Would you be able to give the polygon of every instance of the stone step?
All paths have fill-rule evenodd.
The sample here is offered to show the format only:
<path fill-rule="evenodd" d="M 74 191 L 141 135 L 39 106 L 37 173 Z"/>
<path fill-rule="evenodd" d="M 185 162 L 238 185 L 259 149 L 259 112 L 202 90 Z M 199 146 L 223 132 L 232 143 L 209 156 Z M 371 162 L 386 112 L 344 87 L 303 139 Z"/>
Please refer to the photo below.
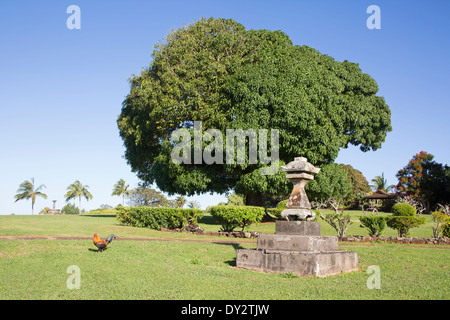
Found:
<path fill-rule="evenodd" d="M 331 236 L 310 236 L 298 235 L 262 234 L 258 236 L 257 245 L 257 250 L 276 251 L 284 251 L 307 252 L 319 252 L 334 251 L 338 250 L 338 238 Z"/>
<path fill-rule="evenodd" d="M 285 273 L 291 272 L 300 276 L 309 276 L 324 277 L 339 274 L 343 272 L 349 272 L 358 270 L 358 257 L 356 252 L 350 252 L 341 250 L 326 252 L 295 252 L 289 251 L 269 252 L 260 250 L 242 249 L 238 249 L 236 255 L 236 266 L 239 267 L 259 271 Z"/>
<path fill-rule="evenodd" d="M 302 221 L 279 221 L 276 221 L 275 230 L 275 234 L 284 234 L 305 235 L 320 235 L 320 222 Z"/>

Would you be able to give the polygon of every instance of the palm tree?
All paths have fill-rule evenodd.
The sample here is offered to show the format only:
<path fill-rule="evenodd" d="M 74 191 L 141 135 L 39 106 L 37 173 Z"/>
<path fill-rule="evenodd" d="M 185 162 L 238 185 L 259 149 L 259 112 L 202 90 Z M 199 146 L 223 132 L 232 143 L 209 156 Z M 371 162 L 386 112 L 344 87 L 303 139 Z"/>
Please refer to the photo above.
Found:
<path fill-rule="evenodd" d="M 178 196 L 175 200 L 176 207 L 179 208 L 183 208 L 187 201 L 186 200 L 184 196 Z"/>
<path fill-rule="evenodd" d="M 124 199 L 126 195 L 128 197 L 132 195 L 132 191 L 127 189 L 129 188 L 129 186 L 123 179 L 121 179 L 114 185 L 112 195 L 118 196 L 122 196 L 122 206 L 124 206 Z"/>
<path fill-rule="evenodd" d="M 385 191 L 383 192 L 390 193 L 388 192 L 396 186 L 393 185 L 388 185 L 387 179 L 384 178 L 384 171 L 381 176 L 377 176 L 373 179 L 371 180 L 373 183 L 372 187 L 375 191 L 380 190 Z"/>
<path fill-rule="evenodd" d="M 88 191 L 89 186 L 85 185 L 82 185 L 80 181 L 76 180 L 75 182 L 67 187 L 67 192 L 64 197 L 66 198 L 66 202 L 67 202 L 78 197 L 79 199 L 79 210 L 81 213 L 81 198 L 83 197 L 88 201 L 93 198 L 92 194 Z"/>
<path fill-rule="evenodd" d="M 200 203 L 196 200 L 191 200 L 193 201 L 189 201 L 188 204 L 188 208 L 193 209 L 200 209 L 201 207 Z"/>
<path fill-rule="evenodd" d="M 47 195 L 41 192 L 42 189 L 46 187 L 45 185 L 41 185 L 35 189 L 34 183 L 35 184 L 34 178 L 31 178 L 31 182 L 27 180 L 21 183 L 18 190 L 17 189 L 17 193 L 15 196 L 15 202 L 26 199 L 27 200 L 32 199 L 32 216 L 34 213 L 34 206 L 36 198 L 36 196 L 39 196 L 45 199 L 47 199 Z"/>

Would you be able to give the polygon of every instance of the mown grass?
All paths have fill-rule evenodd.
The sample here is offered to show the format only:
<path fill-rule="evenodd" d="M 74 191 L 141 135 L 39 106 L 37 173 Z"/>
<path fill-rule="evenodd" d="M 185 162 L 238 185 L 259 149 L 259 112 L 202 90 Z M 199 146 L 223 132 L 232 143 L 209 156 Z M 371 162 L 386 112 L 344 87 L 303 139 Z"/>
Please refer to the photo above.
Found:
<path fill-rule="evenodd" d="M 106 236 L 111 233 L 120 233 L 124 237 L 166 237 L 172 237 L 175 235 L 144 228 L 137 228 L 120 225 L 113 215 L 55 215 L 15 216 L 11 215 L 9 216 L 0 216 L 0 235 L 50 235 L 83 236 L 91 236 L 96 232 L 100 235 Z M 352 223 L 347 231 L 347 235 L 357 235 L 368 236 L 367 230 L 360 227 L 359 218 L 364 214 L 360 211 L 345 211 L 350 214 Z M 423 215 L 426 220 L 426 224 L 410 230 L 410 236 L 427 238 L 432 237 L 432 224 L 431 215 Z M 204 216 L 199 222 L 199 226 L 206 231 L 210 231 L 217 232 L 220 228 L 218 222 L 206 212 Z M 275 233 L 275 222 L 268 222 L 250 226 L 250 230 L 263 233 Z M 321 220 L 321 234 L 334 236 L 337 235 L 336 231 L 329 225 Z M 387 226 L 383 233 L 383 236 L 397 236 L 397 232 Z M 184 234 L 175 236 L 189 238 L 193 235 Z M 392 214 L 381 212 L 380 215 L 386 216 Z"/>
<path fill-rule="evenodd" d="M 236 299 L 253 300 L 276 299 L 450 299 L 449 250 L 436 248 L 421 248 L 393 245 L 373 244 L 365 246 L 341 246 L 341 248 L 358 252 L 360 271 L 324 278 L 289 277 L 278 274 L 256 272 L 235 267 L 235 250 L 239 248 L 254 248 L 255 244 L 223 244 L 194 242 L 130 241 L 118 241 L 113 243 L 109 249 L 102 253 L 94 252 L 90 241 L 72 240 L 59 241 L 55 240 L 1 240 L 0 245 L 0 267 L 2 271 L 0 278 L 0 299 Z M 381 273 L 381 289 L 368 289 L 366 283 L 369 276 L 366 272 L 368 265 L 379 265 Z M 70 265 L 78 265 L 81 273 L 81 289 L 69 290 L 66 285 L 69 274 L 65 272 Z"/>
<path fill-rule="evenodd" d="M 236 248 L 256 248 L 256 241 L 223 244 L 207 242 L 151 241 L 114 241 L 104 253 L 98 253 L 90 240 L 0 240 L 0 299 L 220 299 L 266 300 L 272 299 L 450 299 L 450 249 L 445 246 L 423 246 L 368 243 L 361 245 L 340 244 L 340 249 L 358 252 L 360 271 L 325 278 L 303 277 L 257 272 L 235 267 Z M 118 225 L 114 217 L 72 216 L 0 216 L 0 235 L 22 235 L 91 236 L 95 231 L 104 237 L 111 232 L 123 237 L 169 238 L 184 239 L 224 239 L 177 233 L 170 233 Z M 77 265 L 81 272 L 81 289 L 69 290 L 65 284 L 70 275 L 65 272 L 70 265 Z M 366 283 L 369 276 L 366 272 L 369 265 L 378 265 L 381 272 L 381 289 L 368 289 Z M 207 230 L 217 231 L 219 227 L 210 216 L 205 216 L 200 225 Z M 274 223 L 251 226 L 254 230 L 274 232 Z M 333 233 L 322 221 L 322 234 Z"/>

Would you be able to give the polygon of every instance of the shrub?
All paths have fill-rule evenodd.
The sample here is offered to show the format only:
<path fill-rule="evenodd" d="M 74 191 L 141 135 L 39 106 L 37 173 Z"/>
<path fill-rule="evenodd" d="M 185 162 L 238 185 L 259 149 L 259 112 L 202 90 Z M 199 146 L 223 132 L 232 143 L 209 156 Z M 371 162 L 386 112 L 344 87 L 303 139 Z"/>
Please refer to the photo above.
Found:
<path fill-rule="evenodd" d="M 351 221 L 350 216 L 349 214 L 345 214 L 342 212 L 338 213 L 334 213 L 326 214 L 325 217 L 321 214 L 320 213 L 320 218 L 324 220 L 334 228 L 337 232 L 338 237 L 344 237 L 348 228 L 352 222 Z"/>
<path fill-rule="evenodd" d="M 396 203 L 392 208 L 393 217 L 386 217 L 387 226 L 393 229 L 397 230 L 399 238 L 400 237 L 408 236 L 411 228 L 417 227 L 422 224 L 425 224 L 425 217 L 416 217 L 416 209 L 412 205 L 405 203 Z"/>
<path fill-rule="evenodd" d="M 282 220 L 281 213 L 284 209 L 276 208 L 266 208 L 265 210 L 267 215 L 274 220 Z"/>
<path fill-rule="evenodd" d="M 409 236 L 409 230 L 414 227 L 418 227 L 420 225 L 425 224 L 425 218 L 423 217 L 411 216 L 390 216 L 392 217 L 387 217 L 387 225 L 391 228 L 397 230 L 399 238 L 400 237 Z"/>
<path fill-rule="evenodd" d="M 61 209 L 61 213 L 68 214 L 79 214 L 80 212 L 79 208 L 74 205 L 75 204 L 68 203 Z"/>
<path fill-rule="evenodd" d="M 100 209 L 95 209 L 85 213 L 87 215 L 116 215 L 117 213 L 118 212 L 114 209 L 106 209 L 98 208 Z"/>
<path fill-rule="evenodd" d="M 49 207 L 45 207 L 38 213 L 41 214 L 47 214 L 50 209 Z"/>
<path fill-rule="evenodd" d="M 277 205 L 276 208 L 278 209 L 282 209 L 282 210 L 286 209 L 287 204 L 289 199 L 285 199 L 287 200 L 280 201 Z"/>
<path fill-rule="evenodd" d="M 416 214 L 416 210 L 412 205 L 405 203 L 398 203 L 394 205 L 393 204 L 391 211 L 392 212 L 394 216 L 415 216 Z"/>
<path fill-rule="evenodd" d="M 212 206 L 210 210 L 211 215 L 215 218 L 222 224 L 221 231 L 228 232 L 232 232 L 236 227 L 241 227 L 243 231 L 249 227 L 253 223 L 257 223 L 261 221 L 265 213 L 265 209 L 263 207 L 245 206 Z"/>
<path fill-rule="evenodd" d="M 370 237 L 371 236 L 375 236 L 379 237 L 382 233 L 386 226 L 386 222 L 385 217 L 377 216 L 361 216 L 359 219 L 361 223 L 360 227 L 363 228 L 365 227 L 369 232 Z"/>
<path fill-rule="evenodd" d="M 447 222 L 442 228 L 442 235 L 443 237 L 447 237 L 450 238 L 450 221 L 447 220 Z"/>
<path fill-rule="evenodd" d="M 433 233 L 433 237 L 435 238 L 439 238 L 442 236 L 449 237 L 450 229 L 450 217 L 440 211 L 435 211 L 431 213 L 432 215 L 433 226 L 432 227 Z"/>
<path fill-rule="evenodd" d="M 147 227 L 152 229 L 161 230 L 161 228 L 174 229 L 183 228 L 187 225 L 196 223 L 203 216 L 203 212 L 198 209 L 168 208 L 162 207 L 126 207 L 118 206 L 116 208 L 117 212 L 116 219 L 120 221 L 122 224 L 135 226 L 138 227 Z"/>

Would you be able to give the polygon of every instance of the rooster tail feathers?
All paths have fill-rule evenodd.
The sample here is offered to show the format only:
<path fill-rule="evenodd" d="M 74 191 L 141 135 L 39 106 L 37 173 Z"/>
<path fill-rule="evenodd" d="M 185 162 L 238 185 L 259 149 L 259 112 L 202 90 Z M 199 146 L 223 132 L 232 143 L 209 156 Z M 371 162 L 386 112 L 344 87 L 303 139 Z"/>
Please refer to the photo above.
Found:
<path fill-rule="evenodd" d="M 112 242 L 113 239 L 117 239 L 119 237 L 115 236 L 117 235 L 111 234 L 106 238 L 106 241 L 108 244 Z"/>

